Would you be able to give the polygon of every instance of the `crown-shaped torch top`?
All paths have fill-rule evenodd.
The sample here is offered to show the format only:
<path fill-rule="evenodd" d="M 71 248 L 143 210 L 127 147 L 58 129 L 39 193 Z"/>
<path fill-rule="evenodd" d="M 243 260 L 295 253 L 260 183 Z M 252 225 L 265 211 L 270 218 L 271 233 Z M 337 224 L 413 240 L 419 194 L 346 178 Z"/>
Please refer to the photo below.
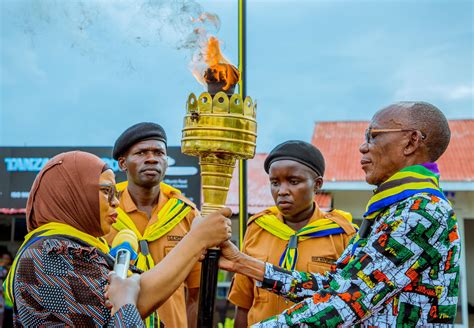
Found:
<path fill-rule="evenodd" d="M 226 113 L 231 114 L 242 115 L 246 117 L 256 119 L 256 112 L 257 104 L 253 102 L 251 98 L 248 95 L 243 102 L 240 94 L 233 94 L 230 98 L 225 92 L 219 92 L 213 97 L 209 92 L 203 92 L 197 99 L 194 93 L 189 94 L 187 104 L 187 113 L 190 114 L 194 113 L 203 114 L 205 113 L 222 114 Z"/>
<path fill-rule="evenodd" d="M 204 91 L 198 98 L 192 93 L 189 95 L 187 103 L 187 113 L 184 119 L 184 124 L 182 138 L 182 149 L 183 153 L 201 157 L 212 153 L 213 154 L 220 157 L 233 157 L 236 159 L 246 159 L 251 158 L 255 155 L 257 125 L 255 120 L 256 114 L 256 105 L 250 97 L 246 97 L 244 102 L 239 94 L 233 94 L 230 98 L 223 92 L 219 92 L 213 97 L 208 93 Z"/>

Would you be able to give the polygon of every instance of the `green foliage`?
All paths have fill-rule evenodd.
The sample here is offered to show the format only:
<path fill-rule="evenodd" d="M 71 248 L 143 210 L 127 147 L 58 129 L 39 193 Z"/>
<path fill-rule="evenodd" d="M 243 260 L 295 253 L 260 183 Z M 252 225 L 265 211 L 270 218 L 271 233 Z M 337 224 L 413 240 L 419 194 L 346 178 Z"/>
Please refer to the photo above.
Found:
<path fill-rule="evenodd" d="M 218 323 L 218 328 L 233 328 L 234 326 L 234 319 L 228 318 L 226 318 L 224 324 L 220 323 Z"/>

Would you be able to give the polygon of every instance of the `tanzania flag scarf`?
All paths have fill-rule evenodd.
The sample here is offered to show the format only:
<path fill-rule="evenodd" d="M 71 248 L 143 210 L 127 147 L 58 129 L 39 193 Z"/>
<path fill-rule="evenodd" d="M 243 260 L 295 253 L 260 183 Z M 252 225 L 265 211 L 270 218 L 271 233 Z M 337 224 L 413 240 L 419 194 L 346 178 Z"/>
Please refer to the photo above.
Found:
<path fill-rule="evenodd" d="M 445 200 L 447 200 L 439 186 L 439 171 L 436 163 L 426 163 L 407 167 L 396 173 L 380 185 L 374 192 L 367 205 L 364 220 L 358 233 L 355 238 L 352 250 L 352 254 L 354 254 L 360 239 L 365 239 L 369 235 L 374 219 L 378 217 L 385 209 L 395 203 L 419 193 L 429 193 Z"/>
<path fill-rule="evenodd" d="M 255 219 L 255 223 L 273 235 L 283 240 L 289 240 L 288 244 L 281 257 L 279 262 L 279 266 L 289 270 L 294 270 L 297 262 L 298 254 L 298 242 L 301 241 L 312 238 L 344 233 L 344 230 L 336 223 L 330 219 L 322 218 L 311 222 L 296 232 L 287 225 L 279 220 L 277 216 L 278 212 L 277 207 L 272 207 L 267 210 L 269 213 L 261 216 Z M 350 222 L 352 222 L 352 217 L 349 213 L 337 210 L 332 211 L 336 212 L 345 218 Z M 357 231 L 357 225 L 353 224 Z"/>
<path fill-rule="evenodd" d="M 134 222 L 123 209 L 117 208 L 118 215 L 117 222 L 112 225 L 113 228 L 119 231 L 123 229 L 129 229 L 133 231 L 139 239 L 140 250 L 135 266 L 144 271 L 150 270 L 155 264 L 148 247 L 148 243 L 159 239 L 170 231 L 185 218 L 193 208 L 181 200 L 172 196 L 170 198 L 158 213 L 158 220 L 154 223 L 146 228 L 143 235 L 138 231 Z M 180 194 L 180 191 L 162 182 L 160 184 L 160 191 L 169 196 L 173 194 Z M 156 327 L 155 323 L 160 326 L 157 312 L 153 312 L 145 321 L 146 327 Z M 121 191 L 125 189 L 127 185 L 126 182 L 117 184 L 117 190 Z"/>
<path fill-rule="evenodd" d="M 426 163 L 428 164 L 415 165 L 404 168 L 392 176 L 378 187 L 374 192 L 367 205 L 364 217 L 368 220 L 376 218 L 381 212 L 385 208 L 395 203 L 419 193 L 429 193 L 438 197 L 447 200 L 439 187 L 439 172 L 436 163 Z"/>
<path fill-rule="evenodd" d="M 82 241 L 98 249 L 107 255 L 109 252 L 109 247 L 105 240 L 101 238 L 97 238 L 72 227 L 72 226 L 63 223 L 51 222 L 37 228 L 26 235 L 23 243 L 18 251 L 8 275 L 4 283 L 4 287 L 6 299 L 13 304 L 14 302 L 14 295 L 13 291 L 14 277 L 16 273 L 17 265 L 19 259 L 23 253 L 28 247 L 39 239 L 52 236 L 71 237 Z"/>

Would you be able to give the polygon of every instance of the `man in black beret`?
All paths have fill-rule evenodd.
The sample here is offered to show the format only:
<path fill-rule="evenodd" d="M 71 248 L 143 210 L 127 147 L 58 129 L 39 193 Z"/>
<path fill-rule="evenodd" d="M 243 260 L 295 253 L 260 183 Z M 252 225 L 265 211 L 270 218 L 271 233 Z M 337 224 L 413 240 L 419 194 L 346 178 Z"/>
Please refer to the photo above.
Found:
<path fill-rule="evenodd" d="M 113 158 L 118 161 L 120 157 L 128 151 L 131 146 L 140 141 L 151 140 L 156 140 L 161 142 L 164 146 L 166 152 L 167 141 L 167 137 L 165 132 L 163 128 L 158 124 L 150 122 L 144 122 L 142 123 L 138 123 L 130 127 L 123 132 L 116 141 L 113 150 Z"/>
<path fill-rule="evenodd" d="M 349 213 L 338 210 L 326 212 L 319 208 L 315 198 L 316 194 L 322 186 L 325 167 L 325 162 L 322 154 L 316 147 L 303 141 L 291 140 L 276 146 L 270 153 L 264 163 L 264 169 L 269 174 L 270 190 L 276 206 L 267 209 L 253 216 L 249 220 L 243 246 L 243 252 L 264 261 L 290 269 L 318 272 L 324 274 L 339 257 L 356 231 L 352 223 L 352 217 Z M 256 290 L 252 279 L 240 274 L 235 274 L 228 300 L 237 306 L 235 321 L 235 328 L 245 327 L 282 312 L 293 304 L 276 295 L 264 290 Z"/>
<path fill-rule="evenodd" d="M 139 239 L 139 255 L 136 264 L 141 270 L 148 270 L 163 259 L 191 228 L 192 221 L 199 213 L 194 204 L 182 195 L 180 191 L 162 182 L 168 166 L 167 157 L 167 140 L 165 131 L 159 124 L 144 122 L 133 125 L 122 133 L 116 141 L 113 150 L 113 158 L 118 161 L 120 169 L 127 173 L 127 182 L 118 184 L 117 188 L 120 192 L 120 203 L 117 220 L 106 238 L 110 245 L 118 231 L 124 229 L 129 229 L 135 232 Z M 192 269 L 185 282 L 158 310 L 159 319 L 169 327 L 188 327 L 194 327 L 196 323 L 200 278 L 200 263 Z M 155 313 L 147 319 L 147 327 L 156 326 L 158 321 Z"/>

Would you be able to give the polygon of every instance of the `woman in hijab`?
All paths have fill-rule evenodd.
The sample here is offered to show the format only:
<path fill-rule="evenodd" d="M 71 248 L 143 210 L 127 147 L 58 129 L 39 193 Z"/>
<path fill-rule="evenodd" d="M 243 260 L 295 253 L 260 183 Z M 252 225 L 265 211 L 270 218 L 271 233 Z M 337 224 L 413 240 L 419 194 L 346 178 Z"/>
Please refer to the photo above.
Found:
<path fill-rule="evenodd" d="M 193 266 L 207 248 L 213 247 L 230 238 L 230 210 L 224 209 L 209 215 L 204 219 L 197 219 L 191 230 L 166 258 L 151 270 L 142 274 L 140 278 L 133 276 L 128 279 L 120 279 L 112 274 L 111 285 L 107 287 L 107 278 L 113 266 L 113 260 L 108 254 L 109 248 L 105 241 L 99 237 L 107 233 L 116 219 L 118 202 L 116 197 L 114 173 L 96 156 L 85 152 L 75 151 L 60 154 L 51 159 L 39 173 L 32 187 L 27 204 L 27 226 L 29 232 L 16 257 L 6 282 L 7 294 L 14 302 L 14 321 L 16 326 L 122 326 L 143 326 L 141 318 L 145 318 L 165 301 L 184 280 Z M 110 302 L 106 301 L 106 293 Z"/>

